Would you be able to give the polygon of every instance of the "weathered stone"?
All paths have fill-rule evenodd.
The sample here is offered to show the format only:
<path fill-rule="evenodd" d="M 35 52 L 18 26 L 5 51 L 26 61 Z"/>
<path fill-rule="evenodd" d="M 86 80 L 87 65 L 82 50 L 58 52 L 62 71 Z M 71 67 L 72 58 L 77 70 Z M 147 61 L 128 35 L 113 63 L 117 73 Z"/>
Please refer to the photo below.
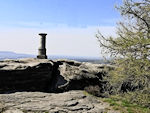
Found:
<path fill-rule="evenodd" d="M 24 112 L 18 109 L 10 109 L 3 112 L 4 113 L 22 113 Z"/>
<path fill-rule="evenodd" d="M 109 106 L 109 104 L 103 102 L 96 98 L 92 96 L 85 95 L 83 91 L 70 91 L 68 92 L 56 94 L 52 93 L 31 92 L 19 92 L 11 94 L 0 94 L 0 102 L 6 103 L 4 104 L 5 110 L 2 112 L 7 113 L 23 113 L 21 112 L 30 113 L 43 113 L 47 112 L 52 113 L 75 113 L 84 113 L 82 112 L 89 113 L 104 113 Z M 116 113 L 118 112 L 113 112 Z M 13 112 L 10 112 L 11 111 Z"/>
<path fill-rule="evenodd" d="M 62 60 L 56 60 L 55 63 L 56 64 L 58 65 L 58 68 L 55 74 L 55 79 L 54 79 L 51 87 L 51 91 L 57 92 L 61 92 L 71 90 L 83 90 L 85 87 L 98 85 L 100 87 L 102 86 L 102 82 L 103 76 L 105 76 L 107 71 L 113 68 L 113 66 L 109 65 L 99 64 L 85 63 L 85 62 L 83 63 L 75 61 L 68 60 L 64 60 L 60 59 Z"/>
<path fill-rule="evenodd" d="M 8 93 L 18 91 L 48 91 L 49 85 L 52 75 L 53 68 L 53 64 L 51 61 L 44 59 L 21 59 L 19 60 L 10 60 L 0 61 L 0 93 Z"/>
<path fill-rule="evenodd" d="M 5 113 L 23 113 L 21 112 L 28 113 L 47 113 L 45 112 L 54 113 L 104 113 L 109 105 L 92 96 L 84 95 L 83 91 L 70 91 L 68 90 L 81 90 L 87 87 L 91 86 L 93 87 L 98 86 L 97 90 L 101 90 L 103 82 L 103 76 L 105 76 L 108 71 L 114 68 L 113 66 L 99 64 L 83 63 L 75 61 L 67 60 L 59 60 L 53 61 L 45 59 L 22 59 L 18 60 L 10 60 L 0 61 L 0 93 L 7 93 L 16 92 L 18 93 L 6 94 L 0 94 L 0 112 Z M 57 92 L 58 94 L 50 93 L 43 93 L 46 92 Z M 26 91 L 42 91 L 40 92 L 24 92 Z M 118 113 L 115 111 L 111 110 L 112 113 Z M 69 91 L 64 93 L 58 93 L 59 92 L 63 92 L 65 91 Z"/>
<path fill-rule="evenodd" d="M 103 89 L 102 85 L 105 84 L 102 80 L 103 80 L 103 76 L 105 76 L 107 71 L 114 67 L 112 67 L 112 66 L 100 64 L 84 63 L 79 62 L 70 60 L 59 60 L 51 61 L 47 59 L 21 59 L 19 60 L 10 60 L 0 61 L 0 93 L 7 93 L 19 91 L 33 91 L 54 92 L 62 92 L 70 90 L 82 90 L 90 86 L 98 86 L 100 91 L 101 90 Z"/>

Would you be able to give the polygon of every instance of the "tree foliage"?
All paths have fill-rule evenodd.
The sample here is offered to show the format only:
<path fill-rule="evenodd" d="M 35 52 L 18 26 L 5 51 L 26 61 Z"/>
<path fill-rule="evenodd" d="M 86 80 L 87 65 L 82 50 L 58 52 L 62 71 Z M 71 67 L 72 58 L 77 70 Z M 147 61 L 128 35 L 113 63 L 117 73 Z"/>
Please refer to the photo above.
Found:
<path fill-rule="evenodd" d="M 117 36 L 115 37 L 104 37 L 99 31 L 96 35 L 97 38 L 100 43 L 100 45 L 103 49 L 105 53 L 109 53 L 116 58 L 115 62 L 118 66 L 115 71 L 111 72 L 112 78 L 114 80 L 118 80 L 122 82 L 126 79 L 131 77 L 136 76 L 136 79 L 132 80 L 135 82 L 135 81 L 142 84 L 147 84 L 150 79 L 150 0 L 124 0 L 122 6 L 116 7 L 120 12 L 121 16 L 124 17 L 122 21 L 118 23 L 117 32 Z"/>

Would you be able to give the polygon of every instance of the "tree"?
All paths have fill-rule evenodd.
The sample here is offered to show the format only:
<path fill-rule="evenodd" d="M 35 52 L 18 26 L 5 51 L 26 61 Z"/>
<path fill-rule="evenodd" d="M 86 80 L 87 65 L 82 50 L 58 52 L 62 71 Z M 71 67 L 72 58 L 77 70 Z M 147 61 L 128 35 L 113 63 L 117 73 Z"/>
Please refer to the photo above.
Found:
<path fill-rule="evenodd" d="M 120 12 L 123 18 L 123 21 L 118 23 L 117 32 L 117 37 L 111 37 L 111 36 L 107 38 L 105 37 L 99 32 L 95 35 L 100 43 L 100 45 L 105 51 L 106 53 L 110 52 L 111 56 L 117 57 L 116 58 L 115 62 L 118 66 L 115 71 L 111 72 L 111 74 L 113 78 L 112 79 L 116 81 L 117 80 L 121 82 L 128 78 L 132 77 L 137 78 L 133 80 L 135 80 L 139 83 L 148 85 L 148 81 L 150 81 L 150 0 L 124 0 L 122 6 L 117 7 L 117 8 Z"/>

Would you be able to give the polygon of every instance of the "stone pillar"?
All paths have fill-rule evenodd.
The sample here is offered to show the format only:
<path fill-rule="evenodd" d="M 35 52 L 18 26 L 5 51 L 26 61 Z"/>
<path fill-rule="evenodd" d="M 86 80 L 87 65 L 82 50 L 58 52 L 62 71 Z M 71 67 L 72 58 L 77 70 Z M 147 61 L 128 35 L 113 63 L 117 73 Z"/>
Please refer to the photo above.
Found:
<path fill-rule="evenodd" d="M 46 35 L 48 34 L 44 33 L 40 33 L 39 35 L 41 36 L 40 39 L 40 46 L 38 50 L 38 54 L 37 58 L 42 59 L 47 59 L 46 50 L 46 46 L 45 48 L 46 44 Z"/>

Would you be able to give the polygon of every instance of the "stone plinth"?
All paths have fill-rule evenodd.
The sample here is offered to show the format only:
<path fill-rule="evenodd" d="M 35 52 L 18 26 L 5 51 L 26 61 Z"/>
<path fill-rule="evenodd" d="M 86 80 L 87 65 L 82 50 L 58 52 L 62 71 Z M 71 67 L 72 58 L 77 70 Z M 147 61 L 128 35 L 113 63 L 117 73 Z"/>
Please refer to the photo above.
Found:
<path fill-rule="evenodd" d="M 40 39 L 40 46 L 38 50 L 38 54 L 37 58 L 42 59 L 47 59 L 46 50 L 46 35 L 48 34 L 44 33 L 40 33 L 39 35 L 41 36 Z"/>

